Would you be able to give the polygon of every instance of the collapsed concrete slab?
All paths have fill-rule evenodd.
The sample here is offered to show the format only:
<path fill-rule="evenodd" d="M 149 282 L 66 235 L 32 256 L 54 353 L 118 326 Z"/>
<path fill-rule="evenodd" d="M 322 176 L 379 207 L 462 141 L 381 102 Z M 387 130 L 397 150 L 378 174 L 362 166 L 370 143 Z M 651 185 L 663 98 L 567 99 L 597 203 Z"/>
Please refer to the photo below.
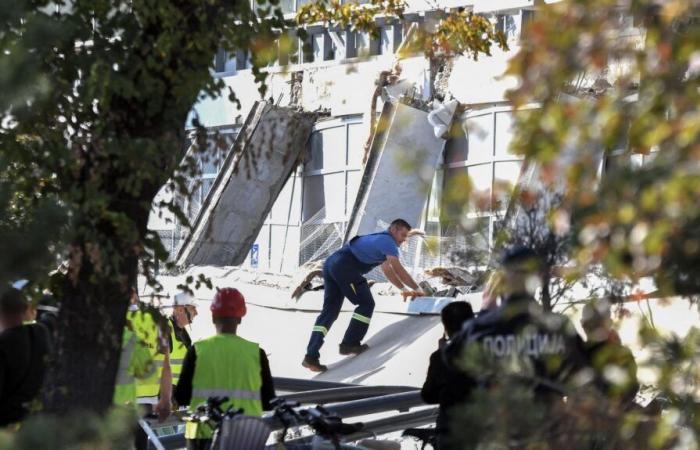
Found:
<path fill-rule="evenodd" d="M 255 104 L 225 161 L 193 225 L 192 230 L 178 252 L 177 264 L 181 266 L 196 265 L 230 266 L 243 263 L 279 193 L 308 148 L 307 143 L 318 113 L 302 112 L 292 108 L 279 107 L 262 101 Z"/>
<path fill-rule="evenodd" d="M 436 136 L 432 126 L 428 119 L 429 112 L 400 102 L 394 103 L 386 102 L 376 129 L 360 186 L 349 221 L 345 237 L 346 241 L 355 236 L 374 232 L 385 223 L 390 223 L 393 219 L 402 218 L 414 226 L 418 226 L 420 218 L 427 201 L 432 180 L 446 141 Z"/>

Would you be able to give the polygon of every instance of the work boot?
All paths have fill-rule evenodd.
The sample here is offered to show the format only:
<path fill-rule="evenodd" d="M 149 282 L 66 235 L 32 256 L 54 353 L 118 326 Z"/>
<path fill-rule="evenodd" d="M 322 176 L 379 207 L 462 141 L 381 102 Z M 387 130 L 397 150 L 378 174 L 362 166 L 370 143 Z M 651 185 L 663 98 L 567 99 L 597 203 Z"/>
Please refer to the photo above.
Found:
<path fill-rule="evenodd" d="M 358 355 L 364 352 L 370 348 L 367 344 L 357 344 L 353 345 L 347 344 L 339 344 L 339 353 L 342 355 Z"/>
<path fill-rule="evenodd" d="M 320 363 L 319 358 L 311 357 L 306 355 L 302 363 L 302 366 L 314 372 L 324 372 L 328 370 L 327 366 Z"/>

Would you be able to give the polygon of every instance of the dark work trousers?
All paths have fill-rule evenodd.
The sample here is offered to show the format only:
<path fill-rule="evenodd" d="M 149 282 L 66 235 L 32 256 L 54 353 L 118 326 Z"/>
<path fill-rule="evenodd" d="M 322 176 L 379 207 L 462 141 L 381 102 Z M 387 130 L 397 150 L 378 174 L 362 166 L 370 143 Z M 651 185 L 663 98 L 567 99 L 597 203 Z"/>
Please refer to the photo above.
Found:
<path fill-rule="evenodd" d="M 324 299 L 323 308 L 315 323 L 307 349 L 307 356 L 318 358 L 326 335 L 340 313 L 344 298 L 348 298 L 352 304 L 357 305 L 342 342 L 346 345 L 359 345 L 367 332 L 375 304 L 369 285 L 363 275 L 376 266 L 360 262 L 347 247 L 343 247 L 328 258 L 323 266 L 324 290 Z"/>
<path fill-rule="evenodd" d="M 212 439 L 186 439 L 186 446 L 187 450 L 210 450 L 212 443 Z"/>

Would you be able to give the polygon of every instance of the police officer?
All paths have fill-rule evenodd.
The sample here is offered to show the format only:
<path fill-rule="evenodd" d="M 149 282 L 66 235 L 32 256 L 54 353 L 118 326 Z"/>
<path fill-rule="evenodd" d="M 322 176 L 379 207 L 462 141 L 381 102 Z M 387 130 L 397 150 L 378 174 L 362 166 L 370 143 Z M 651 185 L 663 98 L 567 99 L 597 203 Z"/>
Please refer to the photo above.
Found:
<path fill-rule="evenodd" d="M 339 349 L 341 355 L 359 354 L 368 349 L 367 345 L 361 343 L 367 332 L 375 304 L 371 291 L 364 275 L 380 264 L 387 279 L 400 290 L 405 291 L 410 287 L 412 296 L 424 295 L 417 284 L 399 261 L 399 247 L 407 238 L 412 227 L 403 219 L 395 219 L 386 231 L 362 236 L 357 236 L 327 259 L 323 266 L 324 289 L 324 299 L 323 308 L 315 323 L 302 365 L 315 372 L 323 372 L 328 368 L 320 363 L 320 349 L 330 328 L 337 318 L 341 309 L 344 298 L 348 298 L 352 304 L 356 305 L 352 318 Z"/>
<path fill-rule="evenodd" d="M 235 288 L 224 288 L 217 291 L 211 306 L 212 319 L 217 331 L 217 335 L 195 343 L 187 353 L 175 392 L 176 402 L 182 406 L 189 405 L 191 411 L 211 397 L 228 397 L 229 401 L 221 405 L 225 409 L 230 406 L 243 409 L 245 414 L 251 416 L 260 416 L 264 410 L 270 410 L 270 401 L 276 396 L 266 354 L 256 343 L 245 340 L 237 335 L 237 328 L 246 312 L 245 297 Z M 185 436 L 187 440 L 187 448 L 191 450 L 209 450 L 214 432 L 208 425 L 187 422 Z"/>
<path fill-rule="evenodd" d="M 465 325 L 464 329 L 452 339 L 445 349 L 445 356 L 448 362 L 456 366 L 470 358 L 474 363 L 474 356 L 484 356 L 484 365 L 472 368 L 472 376 L 481 388 L 486 388 L 500 376 L 508 376 L 534 389 L 536 398 L 547 401 L 561 398 L 565 384 L 571 380 L 578 371 L 586 367 L 587 360 L 582 340 L 569 319 L 562 315 L 544 311 L 533 295 L 539 283 L 542 269 L 540 261 L 531 248 L 516 246 L 505 252 L 501 260 L 502 266 L 501 288 L 502 302 L 500 307 L 483 313 Z"/>

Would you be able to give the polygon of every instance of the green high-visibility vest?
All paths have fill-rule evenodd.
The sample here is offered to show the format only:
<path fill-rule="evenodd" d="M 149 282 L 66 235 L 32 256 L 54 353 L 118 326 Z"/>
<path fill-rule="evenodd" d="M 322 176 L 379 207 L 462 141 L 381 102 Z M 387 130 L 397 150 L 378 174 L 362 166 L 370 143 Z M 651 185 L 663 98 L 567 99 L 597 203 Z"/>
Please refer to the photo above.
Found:
<path fill-rule="evenodd" d="M 192 385 L 192 398 L 190 404 L 190 411 L 194 411 L 197 406 L 205 402 L 209 397 L 226 396 L 230 400 L 223 405 L 224 410 L 230 406 L 243 409 L 246 416 L 261 416 L 263 410 L 260 394 L 262 385 L 260 355 L 259 345 L 232 334 L 220 334 L 213 337 L 195 343 L 196 361 Z M 214 433 L 210 426 L 187 422 L 185 435 L 186 439 L 210 439 Z"/>
<path fill-rule="evenodd" d="M 138 339 L 148 347 L 156 369 L 152 375 L 144 379 L 136 379 L 136 397 L 154 397 L 158 396 L 160 388 L 160 380 L 165 356 L 158 352 L 158 327 L 151 313 L 138 310 L 128 312 L 127 317 L 131 324 L 132 328 Z"/>
<path fill-rule="evenodd" d="M 171 323 L 171 335 L 172 347 L 170 355 L 170 361 L 172 376 L 172 384 L 176 385 L 179 380 L 179 376 L 182 370 L 182 365 L 188 349 L 186 345 L 182 341 L 177 340 L 173 325 Z"/>
<path fill-rule="evenodd" d="M 149 350 L 138 339 L 135 334 L 129 328 L 125 327 L 122 336 L 122 347 L 120 357 L 113 398 L 113 403 L 119 405 L 134 405 L 136 401 L 136 380 L 150 376 L 155 370 L 154 363 Z"/>

